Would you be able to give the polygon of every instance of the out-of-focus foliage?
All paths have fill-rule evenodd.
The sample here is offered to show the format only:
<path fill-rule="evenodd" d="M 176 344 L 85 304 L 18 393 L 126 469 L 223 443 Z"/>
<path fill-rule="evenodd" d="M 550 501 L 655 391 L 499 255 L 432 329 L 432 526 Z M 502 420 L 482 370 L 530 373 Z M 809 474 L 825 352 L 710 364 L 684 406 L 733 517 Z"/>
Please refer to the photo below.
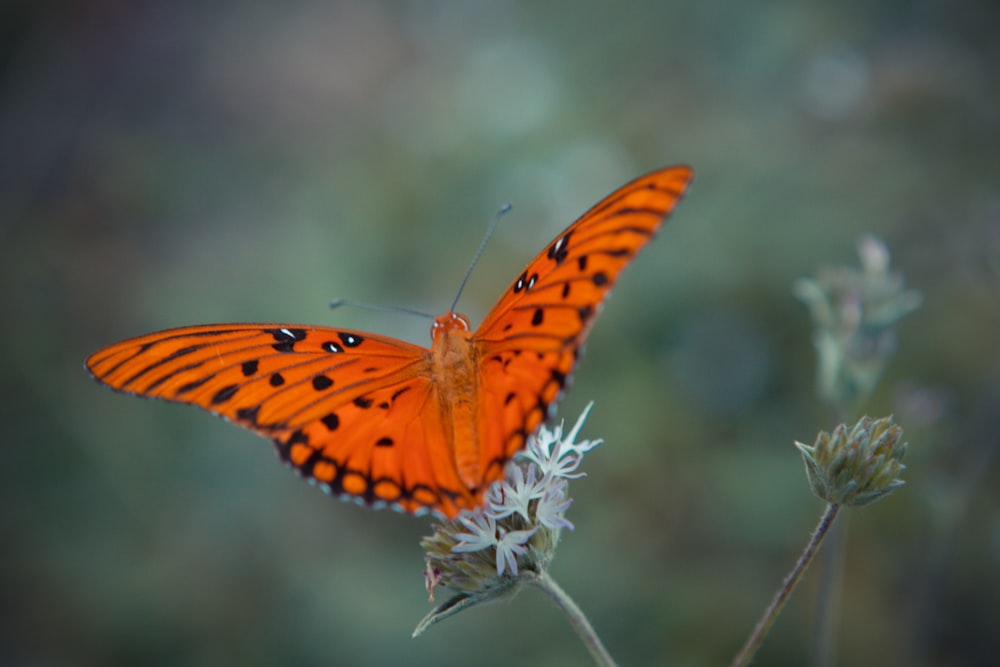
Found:
<path fill-rule="evenodd" d="M 696 167 L 696 181 L 661 235 L 624 275 L 596 327 L 561 413 L 572 416 L 595 400 L 583 437 L 606 440 L 587 460 L 552 573 L 582 606 L 620 664 L 718 665 L 732 657 L 800 549 L 822 506 L 810 493 L 793 440 L 809 442 L 836 423 L 816 395 L 809 313 L 791 292 L 794 279 L 853 260 L 856 238 L 870 232 L 885 240 L 907 284 L 925 295 L 922 308 L 899 324 L 898 353 L 864 412 L 895 415 L 910 441 L 905 488 L 866 510 L 850 512 L 838 652 L 843 665 L 986 665 L 1000 653 L 1000 481 L 996 466 L 1000 397 L 1000 7 L 992 0 L 905 2 L 417 2 L 13 3 L 0 9 L 0 663 L 7 665 L 562 665 L 590 660 L 560 615 L 536 592 L 461 615 L 413 641 L 409 632 L 427 610 L 419 540 L 429 521 L 334 503 L 281 468 L 264 441 L 191 409 L 128 399 L 96 387 L 81 367 L 86 354 L 114 340 L 172 325 L 238 320 L 335 323 L 427 342 L 425 320 L 325 306 L 333 296 L 444 312 L 494 210 L 513 202 L 459 306 L 477 320 L 536 250 L 597 199 L 648 169 L 680 161 Z M 801 587 L 757 659 L 761 665 L 801 665 L 810 660 L 817 572 Z"/>

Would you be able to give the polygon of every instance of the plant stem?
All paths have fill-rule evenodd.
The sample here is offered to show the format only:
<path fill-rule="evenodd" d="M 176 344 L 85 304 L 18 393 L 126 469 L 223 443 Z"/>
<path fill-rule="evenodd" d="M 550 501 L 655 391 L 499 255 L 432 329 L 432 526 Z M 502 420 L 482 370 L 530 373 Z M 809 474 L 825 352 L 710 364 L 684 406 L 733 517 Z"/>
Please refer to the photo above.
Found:
<path fill-rule="evenodd" d="M 832 526 L 826 539 L 826 549 L 823 556 L 820 579 L 820 586 L 816 611 L 817 615 L 815 635 L 815 647 L 813 667 L 833 667 L 836 663 L 836 637 L 839 624 L 840 608 L 840 597 L 843 587 L 843 565 L 845 550 L 847 524 L 842 521 Z"/>
<path fill-rule="evenodd" d="M 826 539 L 827 545 L 821 567 L 820 583 L 816 607 L 815 646 L 813 667 L 833 667 L 836 662 L 836 636 L 839 625 L 840 603 L 840 593 L 842 589 L 843 563 L 845 555 L 846 531 L 846 524 L 842 521 L 832 526 Z M 833 423 L 843 423 L 850 406 L 838 403 L 833 409 Z"/>
<path fill-rule="evenodd" d="M 526 579 L 526 582 L 538 588 L 548 596 L 565 615 L 598 665 L 602 667 L 616 667 L 616 663 L 606 649 L 582 611 L 563 589 L 549 576 L 546 571 Z"/>
<path fill-rule="evenodd" d="M 841 506 L 830 503 L 826 508 L 806 547 L 790 573 L 786 577 L 766 610 L 756 625 L 753 632 L 732 662 L 730 667 L 746 667 L 759 648 L 774 622 L 815 555 L 837 516 Z"/>

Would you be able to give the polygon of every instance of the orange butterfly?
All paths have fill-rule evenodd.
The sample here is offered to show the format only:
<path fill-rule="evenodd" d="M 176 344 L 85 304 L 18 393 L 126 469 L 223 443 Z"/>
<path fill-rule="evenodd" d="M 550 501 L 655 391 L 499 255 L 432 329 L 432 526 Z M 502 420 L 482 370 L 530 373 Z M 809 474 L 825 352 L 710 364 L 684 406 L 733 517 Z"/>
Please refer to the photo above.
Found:
<path fill-rule="evenodd" d="M 377 507 L 388 505 L 413 513 L 433 511 L 448 518 L 479 505 L 490 483 L 502 477 L 506 463 L 525 446 L 526 439 L 552 411 L 577 361 L 581 346 L 600 307 L 620 273 L 663 224 L 693 177 L 691 168 L 679 166 L 654 171 L 619 188 L 567 228 L 532 261 L 501 296 L 475 332 L 465 316 L 451 311 L 434 319 L 430 349 L 375 334 L 320 326 L 285 324 L 226 324 L 189 326 L 149 334 L 107 346 L 86 359 L 86 367 L 97 380 L 117 391 L 197 406 L 272 439 L 283 459 L 330 493 Z"/>

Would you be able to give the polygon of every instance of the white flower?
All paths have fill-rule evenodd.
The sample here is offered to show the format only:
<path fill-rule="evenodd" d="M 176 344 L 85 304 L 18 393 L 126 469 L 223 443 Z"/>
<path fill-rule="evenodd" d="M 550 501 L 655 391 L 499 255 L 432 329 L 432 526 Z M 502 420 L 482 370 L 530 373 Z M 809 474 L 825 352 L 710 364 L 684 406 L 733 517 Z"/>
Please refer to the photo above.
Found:
<path fill-rule="evenodd" d="M 522 467 L 515 465 L 508 472 L 507 480 L 493 486 L 487 496 L 487 504 L 494 518 L 500 519 L 516 513 L 522 516 L 526 522 L 531 522 L 530 509 L 530 502 L 540 498 L 545 494 L 545 489 L 541 481 L 537 479 L 537 468 L 533 465 L 527 466 L 527 475 Z"/>
<path fill-rule="evenodd" d="M 494 517 L 481 512 L 475 513 L 462 513 L 457 519 L 472 532 L 455 532 L 454 537 L 458 542 L 451 550 L 455 552 L 473 552 L 497 546 L 497 530 L 496 521 Z"/>
<path fill-rule="evenodd" d="M 516 576 L 518 572 L 518 562 L 517 557 L 526 554 L 528 550 L 526 544 L 538 529 L 537 526 L 529 530 L 505 531 L 501 528 L 502 535 L 496 543 L 496 568 L 498 577 L 503 576 L 505 569 L 509 569 L 511 574 Z"/>
<path fill-rule="evenodd" d="M 535 508 L 535 516 L 539 524 L 551 529 L 566 528 L 572 530 L 574 527 L 572 523 L 564 517 L 564 513 L 572 503 L 572 499 L 566 496 L 566 483 L 563 481 L 548 489 Z"/>
<path fill-rule="evenodd" d="M 592 401 L 585 408 L 569 433 L 564 438 L 562 422 L 551 430 L 543 426 L 529 439 L 528 446 L 523 456 L 537 465 L 544 480 L 551 478 L 577 479 L 585 476 L 585 473 L 576 473 L 584 454 L 602 443 L 600 439 L 592 441 L 586 440 L 579 443 L 573 443 L 593 405 Z"/>

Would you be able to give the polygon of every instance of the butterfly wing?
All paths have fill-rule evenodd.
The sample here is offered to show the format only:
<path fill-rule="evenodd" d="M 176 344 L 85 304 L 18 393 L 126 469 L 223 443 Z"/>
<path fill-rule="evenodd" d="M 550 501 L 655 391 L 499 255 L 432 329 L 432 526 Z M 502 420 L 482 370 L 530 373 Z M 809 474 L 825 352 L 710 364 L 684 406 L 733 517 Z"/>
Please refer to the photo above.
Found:
<path fill-rule="evenodd" d="M 438 392 L 428 373 L 428 350 L 405 342 L 366 333 L 322 327 L 276 324 L 228 324 L 185 327 L 154 333 L 120 342 L 98 351 L 85 362 L 94 378 L 118 391 L 197 406 L 272 439 L 282 457 L 306 477 L 334 495 L 347 496 L 373 506 L 394 505 L 412 513 L 427 509 L 451 516 L 474 501 L 457 477 L 453 462 L 441 448 L 446 436 L 434 404 Z"/>
<path fill-rule="evenodd" d="M 630 182 L 602 200 L 560 234 L 529 264 L 502 295 L 476 331 L 482 379 L 481 422 L 490 429 L 482 450 L 482 468 L 494 471 L 523 447 L 526 437 L 543 421 L 566 384 L 580 353 L 580 348 L 602 304 L 624 268 L 653 237 L 681 197 L 692 178 L 694 172 L 684 165 L 657 170 Z"/>

